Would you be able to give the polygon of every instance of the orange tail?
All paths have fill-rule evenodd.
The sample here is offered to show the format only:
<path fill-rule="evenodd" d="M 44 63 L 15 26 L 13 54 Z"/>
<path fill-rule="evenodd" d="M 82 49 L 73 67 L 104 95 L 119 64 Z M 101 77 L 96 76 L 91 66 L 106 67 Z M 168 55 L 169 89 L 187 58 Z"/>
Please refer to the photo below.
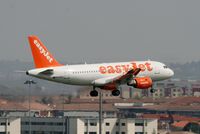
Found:
<path fill-rule="evenodd" d="M 36 68 L 40 68 L 49 67 L 61 66 L 62 65 L 58 62 L 56 60 L 48 50 L 39 39 L 37 36 L 31 35 L 29 36 L 28 37 L 28 38 L 32 52 L 33 57 L 35 65 Z"/>

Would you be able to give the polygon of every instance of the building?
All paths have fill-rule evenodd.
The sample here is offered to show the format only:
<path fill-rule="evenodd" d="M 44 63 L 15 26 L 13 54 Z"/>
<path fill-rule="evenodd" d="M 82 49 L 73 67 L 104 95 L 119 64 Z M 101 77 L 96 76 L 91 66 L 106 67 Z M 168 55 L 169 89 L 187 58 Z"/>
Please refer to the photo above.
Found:
<path fill-rule="evenodd" d="M 192 86 L 192 94 L 197 97 L 200 97 L 200 83 L 194 83 L 190 86 Z"/>
<path fill-rule="evenodd" d="M 63 134 L 64 131 L 65 133 L 66 125 L 67 125 L 66 120 L 65 118 L 48 117 L 31 117 L 30 120 L 31 124 L 29 127 L 29 117 L 22 117 L 21 120 L 21 134 L 29 134 L 29 129 L 30 129 L 32 134 Z"/>
<path fill-rule="evenodd" d="M 35 117 L 31 117 L 30 122 L 31 122 L 31 126 L 29 126 L 29 118 L 27 117 L 22 118 L 21 123 L 21 134 L 28 134 L 29 132 L 29 127 L 31 130 L 32 134 L 41 134 L 45 133 L 52 134 L 99 134 L 99 121 L 98 117 L 93 117 L 89 116 L 91 117 L 66 117 L 62 118 L 50 117 L 52 118 L 46 117 L 41 117 L 43 118 Z M 141 133 L 145 134 L 149 133 L 156 134 L 158 130 L 157 129 L 157 119 L 151 119 L 121 118 L 104 118 L 102 121 L 102 133 L 105 134 L 133 134 L 131 133 L 137 134 L 141 134 Z M 17 123 L 20 124 L 20 122 Z"/>
<path fill-rule="evenodd" d="M 182 96 L 200 96 L 200 84 L 189 81 L 181 80 L 168 80 L 156 83 L 154 83 L 156 84 L 152 87 L 156 89 L 155 93 L 151 94 L 149 90 L 143 90 L 142 92 L 142 96 L 146 97 L 161 98 L 166 97 L 170 97 L 174 98 Z"/>
<path fill-rule="evenodd" d="M 11 117 L 7 117 L 5 118 L 0 118 L 0 134 L 21 134 L 21 122 L 20 118 Z"/>
<path fill-rule="evenodd" d="M 182 88 L 178 87 L 174 87 L 172 88 L 171 89 L 171 97 L 173 97 L 174 98 L 183 96 L 183 92 Z"/>
<path fill-rule="evenodd" d="M 102 124 L 102 133 L 105 134 L 145 134 L 149 133 L 153 134 L 157 134 L 157 119 L 144 119 L 126 118 L 104 118 Z M 98 118 L 72 118 L 70 119 L 69 120 L 70 124 L 69 125 L 70 129 L 69 134 L 99 134 L 99 123 Z"/>
<path fill-rule="evenodd" d="M 153 98 L 160 98 L 164 97 L 165 93 L 164 92 L 164 88 L 159 87 L 157 88 L 156 89 L 155 93 L 152 94 Z"/>

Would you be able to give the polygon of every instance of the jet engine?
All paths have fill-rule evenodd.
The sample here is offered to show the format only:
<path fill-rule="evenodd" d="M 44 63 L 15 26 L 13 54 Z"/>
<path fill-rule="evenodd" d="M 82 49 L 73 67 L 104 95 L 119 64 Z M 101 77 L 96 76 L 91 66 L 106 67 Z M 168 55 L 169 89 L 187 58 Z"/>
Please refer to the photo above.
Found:
<path fill-rule="evenodd" d="M 151 78 L 149 77 L 138 77 L 134 78 L 134 79 L 129 81 L 127 84 L 128 86 L 132 86 L 136 88 L 143 89 L 147 89 L 151 87 L 152 87 L 152 85 L 153 83 Z"/>

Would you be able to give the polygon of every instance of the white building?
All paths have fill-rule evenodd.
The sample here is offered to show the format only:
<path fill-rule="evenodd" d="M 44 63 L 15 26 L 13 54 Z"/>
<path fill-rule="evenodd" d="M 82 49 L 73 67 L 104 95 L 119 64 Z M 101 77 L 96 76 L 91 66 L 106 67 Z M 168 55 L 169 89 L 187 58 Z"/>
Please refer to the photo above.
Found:
<path fill-rule="evenodd" d="M 29 127 L 29 118 L 27 117 L 22 117 L 21 120 L 21 134 L 29 134 L 29 129 L 31 132 L 31 134 L 63 134 L 63 132 L 67 131 L 65 130 L 67 123 L 66 119 L 64 118 L 48 117 L 31 117 L 30 120 L 31 124 Z"/>
<path fill-rule="evenodd" d="M 7 118 L 0 118 L 0 134 L 21 134 L 21 122 L 20 118 L 17 118 L 9 117 Z"/>
<path fill-rule="evenodd" d="M 102 133 L 105 134 L 157 134 L 157 119 L 144 119 L 126 118 L 127 119 L 121 118 L 123 119 L 115 118 L 105 118 L 102 123 Z M 69 134 L 99 134 L 99 123 L 98 118 L 94 119 L 95 118 L 70 118 L 69 121 L 70 122 L 69 127 Z"/>
<path fill-rule="evenodd" d="M 99 118 L 98 120 L 99 115 L 98 112 L 88 112 L 80 111 L 82 112 L 76 111 L 71 111 L 67 112 L 63 112 L 65 117 L 60 116 L 56 117 L 31 117 L 30 120 L 29 119 L 29 117 L 19 117 L 21 118 L 13 117 L 8 117 L 0 118 L 0 134 L 29 134 L 29 130 L 30 130 L 32 134 L 99 134 Z M 153 134 L 158 132 L 157 127 L 157 119 L 153 119 L 133 118 L 123 118 L 117 117 L 116 113 L 114 112 L 104 112 L 103 115 L 104 118 L 102 122 L 102 134 Z M 29 121 L 30 121 L 31 122 L 29 126 Z M 17 114 L 22 115 L 17 112 Z"/>
<path fill-rule="evenodd" d="M 179 97 L 183 95 L 183 91 L 182 88 L 178 87 L 173 87 L 175 88 L 171 88 L 171 97 L 176 98 L 174 97 Z"/>
<path fill-rule="evenodd" d="M 164 90 L 166 89 L 159 87 L 157 87 L 155 93 L 152 94 L 153 98 L 160 98 L 165 97 L 165 93 Z"/>

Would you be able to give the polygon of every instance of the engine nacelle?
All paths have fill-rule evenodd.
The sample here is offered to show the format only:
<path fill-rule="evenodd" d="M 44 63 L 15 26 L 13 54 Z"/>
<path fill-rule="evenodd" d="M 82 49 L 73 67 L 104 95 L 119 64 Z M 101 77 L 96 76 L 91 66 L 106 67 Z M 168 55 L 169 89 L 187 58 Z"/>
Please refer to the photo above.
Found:
<path fill-rule="evenodd" d="M 147 89 L 151 87 L 152 87 L 152 85 L 153 83 L 151 78 L 149 77 L 138 77 L 140 78 L 135 78 L 127 83 L 128 86 L 132 86 L 136 88 L 143 89 Z"/>

